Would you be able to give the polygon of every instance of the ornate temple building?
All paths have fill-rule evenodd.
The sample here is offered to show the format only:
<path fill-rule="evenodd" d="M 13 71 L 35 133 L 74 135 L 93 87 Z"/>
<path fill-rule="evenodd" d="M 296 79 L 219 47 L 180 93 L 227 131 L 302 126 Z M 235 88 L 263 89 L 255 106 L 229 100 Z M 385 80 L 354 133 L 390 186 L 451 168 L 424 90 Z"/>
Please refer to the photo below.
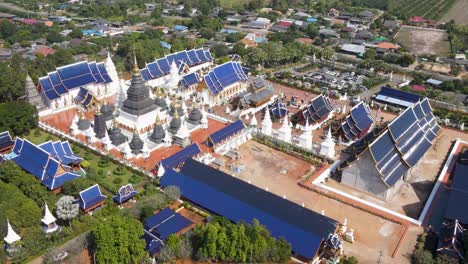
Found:
<path fill-rule="evenodd" d="M 217 66 L 204 75 L 203 80 L 198 89 L 198 98 L 203 102 L 210 105 L 214 105 L 219 104 L 232 98 L 246 91 L 249 84 L 249 78 L 241 65 L 239 61 L 230 61 Z"/>
<path fill-rule="evenodd" d="M 87 94 L 85 98 L 78 97 L 83 101 L 77 102 L 78 93 L 85 94 L 85 90 L 95 98 L 99 99 L 113 95 L 120 91 L 122 83 L 119 79 L 113 62 L 109 53 L 106 61 L 101 63 L 83 61 L 72 64 L 59 67 L 54 71 L 47 74 L 46 76 L 39 78 L 38 86 L 38 90 L 43 100 L 43 102 L 50 110 L 60 110 L 75 106 L 75 103 L 85 102 L 87 98 L 91 98 Z"/>

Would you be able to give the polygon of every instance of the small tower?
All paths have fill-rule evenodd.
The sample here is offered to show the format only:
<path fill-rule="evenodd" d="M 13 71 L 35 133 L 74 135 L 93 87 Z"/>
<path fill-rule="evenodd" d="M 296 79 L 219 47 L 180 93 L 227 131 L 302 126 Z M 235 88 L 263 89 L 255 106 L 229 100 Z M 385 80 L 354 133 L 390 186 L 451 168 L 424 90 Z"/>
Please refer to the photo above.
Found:
<path fill-rule="evenodd" d="M 160 112 L 165 111 L 168 109 L 168 105 L 166 100 L 164 97 L 164 93 L 163 93 L 161 88 L 159 87 L 157 87 L 155 93 L 156 96 L 155 101 L 155 105 L 160 108 L 159 109 Z"/>
<path fill-rule="evenodd" d="M 86 119 L 83 111 L 80 112 L 80 117 L 77 123 L 78 129 L 79 131 L 83 133 L 91 128 L 91 123 Z"/>
<path fill-rule="evenodd" d="M 202 113 L 195 102 L 192 105 L 192 109 L 190 113 L 189 117 L 187 121 L 190 123 L 194 125 L 199 125 L 203 116 L 202 117 Z"/>
<path fill-rule="evenodd" d="M 45 203 L 44 215 L 41 221 L 43 225 L 43 231 L 46 233 L 51 233 L 57 231 L 59 227 L 56 223 L 56 219 L 50 211 L 48 207 L 47 203 Z"/>
<path fill-rule="evenodd" d="M 135 155 L 142 153 L 142 149 L 144 144 L 139 135 L 137 128 L 135 127 L 133 132 L 133 136 L 131 142 L 129 143 L 130 149 L 131 147 L 131 152 Z"/>
<path fill-rule="evenodd" d="M 4 239 L 5 243 L 5 247 L 7 251 L 10 256 L 16 252 L 18 251 L 18 247 L 17 241 L 18 243 L 21 239 L 21 238 L 13 229 L 8 220 L 7 221 L 7 234 L 5 238 Z"/>
<path fill-rule="evenodd" d="M 157 115 L 151 136 L 150 135 L 149 140 L 157 144 L 161 144 L 163 142 L 165 135 L 166 134 L 162 123 L 160 119 L 159 115 Z"/>
<path fill-rule="evenodd" d="M 312 144 L 312 138 L 313 138 L 311 126 L 309 124 L 307 119 L 304 129 L 304 132 L 299 136 L 300 145 L 306 149 L 311 150 L 312 150 L 313 145 Z"/>
<path fill-rule="evenodd" d="M 86 138 L 88 139 L 89 143 L 95 143 L 97 141 L 96 134 L 92 128 L 89 128 L 85 133 Z"/>
<path fill-rule="evenodd" d="M 25 82 L 25 97 L 27 102 L 36 107 L 37 111 L 39 112 L 47 108 L 39 94 L 29 74 L 27 74 Z"/>
<path fill-rule="evenodd" d="M 124 136 L 119 127 L 116 118 L 114 118 L 113 125 L 109 132 L 109 137 L 111 141 L 114 146 L 118 146 L 122 144 L 127 141 L 127 138 Z"/>
<path fill-rule="evenodd" d="M 329 127 L 326 138 L 325 139 L 320 145 L 320 155 L 326 156 L 327 157 L 333 159 L 335 155 L 335 143 L 332 138 L 331 129 L 330 127 Z"/>
<path fill-rule="evenodd" d="M 79 120 L 78 116 L 76 113 L 72 121 L 70 128 L 71 133 L 74 135 L 78 134 L 79 132 L 78 126 L 77 124 Z"/>
<path fill-rule="evenodd" d="M 169 129 L 168 129 L 171 134 L 175 135 L 180 128 L 181 126 L 181 120 L 179 116 L 178 111 L 175 111 L 174 115 L 170 123 Z"/>
<path fill-rule="evenodd" d="M 272 132 L 272 122 L 270 116 L 269 110 L 267 107 L 265 110 L 265 114 L 262 123 L 262 133 L 266 135 L 271 136 Z"/>
<path fill-rule="evenodd" d="M 105 136 L 106 128 L 106 122 L 104 114 L 98 110 L 97 109 L 95 114 L 94 121 L 94 126 L 93 128 L 97 138 L 101 139 Z"/>
<path fill-rule="evenodd" d="M 282 127 L 278 130 L 279 136 L 283 141 L 287 142 L 291 142 L 291 128 L 288 120 L 288 116 L 286 114 L 285 117 L 284 116 Z"/>
<path fill-rule="evenodd" d="M 113 119 L 113 109 L 111 105 L 109 104 L 107 100 L 104 100 L 104 102 L 102 106 L 100 108 L 100 112 L 103 116 L 105 121 L 109 121 Z"/>

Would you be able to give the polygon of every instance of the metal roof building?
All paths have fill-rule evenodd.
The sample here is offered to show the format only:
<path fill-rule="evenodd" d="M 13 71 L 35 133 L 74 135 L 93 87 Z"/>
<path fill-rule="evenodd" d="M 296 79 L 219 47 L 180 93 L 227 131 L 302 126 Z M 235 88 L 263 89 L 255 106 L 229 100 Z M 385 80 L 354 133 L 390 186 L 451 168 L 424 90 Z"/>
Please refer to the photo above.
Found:
<path fill-rule="evenodd" d="M 242 221 L 251 223 L 253 219 L 258 219 L 260 223 L 266 227 L 274 237 L 278 238 L 282 237 L 291 244 L 294 253 L 308 259 L 313 259 L 330 233 L 334 233 L 338 224 L 335 220 L 312 211 L 285 199 L 222 172 L 197 161 L 191 159 L 186 161 L 179 173 L 173 170 L 167 170 L 161 181 L 162 186 L 176 185 L 180 188 L 182 196 L 203 207 L 234 222 Z"/>
<path fill-rule="evenodd" d="M 393 105 L 399 106 L 404 108 L 409 107 L 413 105 L 422 99 L 423 97 L 419 95 L 407 92 L 400 90 L 393 89 L 388 87 L 381 87 L 381 88 L 380 92 L 376 95 L 375 100 Z"/>

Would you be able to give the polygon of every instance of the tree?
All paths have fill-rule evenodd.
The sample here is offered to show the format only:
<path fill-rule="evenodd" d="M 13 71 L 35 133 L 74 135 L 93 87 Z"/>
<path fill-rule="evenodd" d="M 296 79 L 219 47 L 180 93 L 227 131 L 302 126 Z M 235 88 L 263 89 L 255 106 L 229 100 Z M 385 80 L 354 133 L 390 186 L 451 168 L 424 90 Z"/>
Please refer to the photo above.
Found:
<path fill-rule="evenodd" d="M 377 53 L 375 49 L 369 48 L 371 49 L 367 49 L 363 55 L 363 58 L 366 59 L 375 59 L 377 57 Z"/>
<path fill-rule="evenodd" d="M 52 31 L 47 34 L 46 38 L 49 43 L 59 43 L 63 41 L 65 39 L 59 34 L 60 33 L 56 31 Z"/>
<path fill-rule="evenodd" d="M 353 256 L 349 257 L 345 256 L 340 259 L 339 264 L 357 264 L 359 263 L 357 259 Z"/>
<path fill-rule="evenodd" d="M 56 214 L 58 218 L 64 221 L 70 222 L 73 218 L 77 217 L 79 213 L 79 204 L 75 203 L 75 198 L 74 200 L 73 196 L 69 196 L 65 195 L 60 198 L 56 204 Z"/>
<path fill-rule="evenodd" d="M 118 214 L 105 218 L 107 219 L 100 219 L 93 229 L 92 232 L 92 236 L 96 250 L 96 259 L 97 263 L 109 264 L 118 263 L 139 263 L 146 254 L 145 249 L 145 241 L 141 238 L 144 234 L 143 227 L 140 222 L 128 216 L 123 217 Z"/>
<path fill-rule="evenodd" d="M 76 38 L 81 39 L 83 35 L 83 34 L 80 28 L 73 28 L 72 32 L 68 35 L 72 38 Z"/>
<path fill-rule="evenodd" d="M 95 182 L 89 178 L 85 177 L 80 177 L 71 181 L 67 181 L 63 186 L 62 190 L 64 194 L 74 196 L 78 196 L 81 191 L 93 185 L 94 185 Z M 95 174 L 89 170 L 88 170 L 88 174 Z"/>
<path fill-rule="evenodd" d="M 209 40 L 213 38 L 215 34 L 214 30 L 210 28 L 206 27 L 202 27 L 204 28 L 200 28 L 199 32 L 202 38 L 208 39 Z"/>
<path fill-rule="evenodd" d="M 0 104 L 0 131 L 8 131 L 14 135 L 23 135 L 27 133 L 32 129 L 36 127 L 38 122 L 37 111 L 35 107 L 26 102 L 22 101 L 16 101 Z"/>
<path fill-rule="evenodd" d="M 164 190 L 164 192 L 167 198 L 171 201 L 175 201 L 180 199 L 181 194 L 180 189 L 176 186 L 167 186 Z"/>
<path fill-rule="evenodd" d="M 211 48 L 211 52 L 213 52 L 214 53 L 216 57 L 220 57 L 227 56 L 229 53 L 229 48 L 224 45 L 220 44 L 217 44 Z"/>

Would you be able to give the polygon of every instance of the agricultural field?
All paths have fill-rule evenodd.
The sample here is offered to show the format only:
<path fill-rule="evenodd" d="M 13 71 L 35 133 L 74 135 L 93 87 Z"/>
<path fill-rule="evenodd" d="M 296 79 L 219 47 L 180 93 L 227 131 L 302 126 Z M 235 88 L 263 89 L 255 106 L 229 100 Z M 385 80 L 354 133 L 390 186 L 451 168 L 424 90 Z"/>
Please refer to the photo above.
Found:
<path fill-rule="evenodd" d="M 450 21 L 450 20 L 454 20 L 456 24 L 461 25 L 468 25 L 468 0 L 457 0 L 456 2 L 448 12 L 441 18 L 440 22 L 444 23 Z"/>
<path fill-rule="evenodd" d="M 389 0 L 387 8 L 388 12 L 401 18 L 408 18 L 412 16 L 421 16 L 427 19 L 437 20 L 444 16 L 451 8 L 457 0 L 396 0 Z M 466 14 L 466 9 L 462 9 L 461 12 L 465 11 Z M 465 0 L 458 0 L 459 1 L 467 1 Z"/>
<path fill-rule="evenodd" d="M 448 56 L 450 46 L 448 40 L 448 35 L 446 31 L 440 30 L 422 28 L 403 26 L 395 36 L 395 41 L 412 53 L 416 55 L 427 55 L 444 56 Z"/>

